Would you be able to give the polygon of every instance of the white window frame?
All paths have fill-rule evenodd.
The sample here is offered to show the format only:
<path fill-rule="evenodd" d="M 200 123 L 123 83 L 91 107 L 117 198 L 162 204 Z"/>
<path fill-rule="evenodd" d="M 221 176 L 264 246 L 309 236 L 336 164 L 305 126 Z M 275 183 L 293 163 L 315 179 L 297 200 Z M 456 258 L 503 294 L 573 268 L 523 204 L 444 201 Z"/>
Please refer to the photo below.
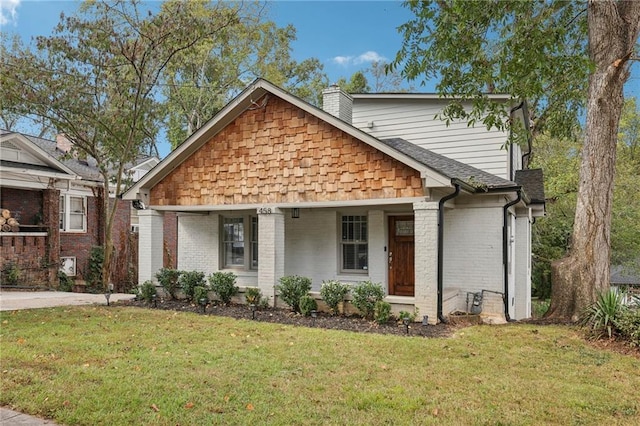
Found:
<path fill-rule="evenodd" d="M 369 261 L 368 244 L 369 229 L 368 222 L 368 216 L 365 212 L 364 214 L 343 214 L 339 215 L 338 233 L 339 251 L 339 273 L 360 274 L 364 275 L 368 274 L 368 265 Z M 345 246 L 354 246 L 355 250 L 354 255 L 357 254 L 357 246 L 364 244 L 365 248 L 364 252 L 366 257 L 365 261 L 366 265 L 360 269 L 351 269 L 345 268 Z M 352 220 L 354 224 L 356 223 L 360 224 L 364 223 L 365 227 L 365 238 L 344 239 L 349 236 L 344 234 L 343 229 L 346 218 L 353 218 L 348 220 Z"/>
<path fill-rule="evenodd" d="M 59 226 L 61 232 L 74 233 L 86 233 L 87 229 L 87 197 L 85 196 L 69 194 L 62 194 L 60 197 L 60 209 Z M 81 228 L 70 228 L 72 214 L 73 215 L 77 215 L 82 214 L 82 224 Z M 82 212 L 74 211 L 73 213 L 71 210 L 72 199 L 80 199 L 82 202 Z"/>
<path fill-rule="evenodd" d="M 256 215 L 230 215 L 226 216 L 221 216 L 220 244 L 221 262 L 222 269 L 230 269 L 252 271 L 256 271 L 258 267 L 258 218 Z M 242 242 L 244 251 L 242 264 L 236 263 L 227 263 L 227 244 L 231 244 L 235 242 Z M 226 240 L 225 226 L 228 220 L 239 220 L 242 225 L 242 240 Z"/>

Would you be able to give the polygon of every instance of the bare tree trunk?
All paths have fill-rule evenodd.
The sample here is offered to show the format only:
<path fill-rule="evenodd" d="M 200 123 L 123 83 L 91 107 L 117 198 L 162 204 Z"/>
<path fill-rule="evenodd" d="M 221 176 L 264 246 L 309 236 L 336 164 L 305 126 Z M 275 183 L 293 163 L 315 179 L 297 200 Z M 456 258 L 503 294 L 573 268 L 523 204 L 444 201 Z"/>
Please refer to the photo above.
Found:
<path fill-rule="evenodd" d="M 610 284 L 610 234 L 618 127 L 623 105 L 623 87 L 629 76 L 630 60 L 640 27 L 640 1 L 610 1 L 590 0 L 588 6 L 589 53 L 595 67 L 589 81 L 585 134 L 580 171 L 580 178 L 571 249 L 568 256 L 552 265 L 552 302 L 547 316 L 566 319 L 576 320 L 584 309 L 596 300 L 598 294 L 607 290 Z"/>

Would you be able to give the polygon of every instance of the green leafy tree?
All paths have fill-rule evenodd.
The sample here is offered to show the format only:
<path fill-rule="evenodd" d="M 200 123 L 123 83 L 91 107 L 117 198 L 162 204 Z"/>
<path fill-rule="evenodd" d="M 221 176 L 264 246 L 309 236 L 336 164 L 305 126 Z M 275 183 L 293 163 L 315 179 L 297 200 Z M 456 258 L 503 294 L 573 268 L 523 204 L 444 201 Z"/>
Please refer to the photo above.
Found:
<path fill-rule="evenodd" d="M 571 246 L 571 235 L 575 213 L 577 192 L 579 181 L 579 167 L 581 150 L 579 138 L 559 139 L 541 135 L 536 141 L 532 165 L 545 170 L 545 187 L 547 198 L 547 215 L 537 220 L 533 230 L 533 251 L 534 255 L 533 280 L 534 293 L 538 296 L 545 298 L 549 297 L 551 288 L 551 263 L 564 257 Z M 625 101 L 618 138 L 618 156 L 616 162 L 616 175 L 613 196 L 613 216 L 611 228 L 611 260 L 613 264 L 620 265 L 636 273 L 640 270 L 640 191 L 637 184 L 640 162 L 635 150 L 640 136 L 640 114 L 634 97 Z"/>
<path fill-rule="evenodd" d="M 607 0 L 583 2 L 556 0 L 541 2 L 506 0 L 491 3 L 456 0 L 410 1 L 404 3 L 416 16 L 400 27 L 405 42 L 389 69 L 402 68 L 404 76 L 411 78 L 438 79 L 437 89 L 440 94 L 473 100 L 473 109 L 465 110 L 459 101 L 452 101 L 442 115 L 449 119 L 464 118 L 473 123 L 482 121 L 487 127 L 508 128 L 508 107 L 491 103 L 485 92 L 500 92 L 531 101 L 534 137 L 545 129 L 552 136 L 571 137 L 579 115 L 587 109 L 571 249 L 567 256 L 553 265 L 553 296 L 548 315 L 577 320 L 581 311 L 609 287 L 611 219 L 618 125 L 623 104 L 623 87 L 629 76 L 629 69 L 640 29 L 640 2 Z"/>
<path fill-rule="evenodd" d="M 202 39 L 190 49 L 182 51 L 177 55 L 178 59 L 169 65 L 164 76 L 163 93 L 166 99 L 168 137 L 173 149 L 212 117 L 233 97 L 246 87 L 247 83 L 258 77 L 264 78 L 302 98 L 316 103 L 320 93 L 327 80 L 322 71 L 322 64 L 314 57 L 297 63 L 291 56 L 291 44 L 296 38 L 295 28 L 290 25 L 279 29 L 274 22 L 266 20 L 269 5 L 259 2 L 214 2 L 214 8 L 236 17 L 214 37 Z M 197 16 L 205 16 L 210 13 L 207 4 L 200 2 L 187 2 L 182 6 Z"/>
<path fill-rule="evenodd" d="M 110 188 L 116 199 L 124 189 L 123 180 L 126 165 L 134 161 L 140 152 L 153 148 L 162 113 L 158 104 L 158 83 L 162 74 L 179 53 L 191 48 L 203 39 L 214 37 L 237 19 L 233 12 L 202 4 L 207 13 L 193 14 L 186 2 L 174 0 L 163 3 L 157 13 L 143 10 L 143 3 L 138 1 L 118 0 L 114 1 L 87 1 L 81 5 L 77 14 L 69 17 L 63 16 L 51 36 L 38 38 L 35 52 L 25 48 L 12 48 L 1 58 L 0 73 L 3 77 L 3 94 L 13 112 L 44 118 L 72 142 L 77 155 L 94 157 L 101 175 L 104 188 Z M 102 240 L 104 245 L 103 284 L 107 285 L 110 280 L 113 253 L 112 232 L 117 205 L 109 202 L 109 195 L 103 191 L 99 196 L 102 203 Z"/>
<path fill-rule="evenodd" d="M 372 90 L 368 83 L 367 79 L 362 71 L 358 71 L 352 75 L 348 81 L 343 77 L 339 79 L 336 83 L 341 89 L 348 93 L 368 93 Z"/>

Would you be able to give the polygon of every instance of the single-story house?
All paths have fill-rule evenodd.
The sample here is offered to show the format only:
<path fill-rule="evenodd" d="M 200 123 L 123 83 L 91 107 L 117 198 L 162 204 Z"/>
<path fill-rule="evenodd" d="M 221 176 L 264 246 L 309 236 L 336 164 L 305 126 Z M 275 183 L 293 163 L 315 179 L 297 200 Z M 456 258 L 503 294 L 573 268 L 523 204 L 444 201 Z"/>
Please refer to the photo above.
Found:
<path fill-rule="evenodd" d="M 272 305 L 281 304 L 275 287 L 284 275 L 310 276 L 316 295 L 324 279 L 353 283 L 368 280 L 381 284 L 395 311 L 415 309 L 432 324 L 457 311 L 472 312 L 474 295 L 484 314 L 516 319 L 530 317 L 531 227 L 535 217 L 544 215 L 544 195 L 541 171 L 526 169 L 527 154 L 517 144 L 510 145 L 508 132 L 457 122 L 448 124 L 434 117 L 447 103 L 434 94 L 346 94 L 334 85 L 325 91 L 322 111 L 263 79 L 256 80 L 124 194 L 124 200 L 140 200 L 147 209 L 139 211 L 139 283 L 152 279 L 162 266 L 163 215 L 177 213 L 177 269 L 235 272 L 240 286 L 259 287 Z M 526 120 L 526 106 L 512 105 L 512 119 Z M 510 103 L 509 96 L 491 95 L 492 101 Z"/>

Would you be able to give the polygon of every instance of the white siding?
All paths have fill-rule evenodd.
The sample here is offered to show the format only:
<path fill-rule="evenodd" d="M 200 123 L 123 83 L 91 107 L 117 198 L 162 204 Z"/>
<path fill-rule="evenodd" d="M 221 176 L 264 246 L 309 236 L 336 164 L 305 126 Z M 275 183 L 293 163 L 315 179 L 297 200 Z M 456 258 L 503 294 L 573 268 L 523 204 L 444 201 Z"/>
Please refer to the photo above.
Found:
<path fill-rule="evenodd" d="M 466 293 L 487 290 L 503 292 L 502 233 L 502 207 L 479 207 L 447 209 L 445 215 L 444 268 L 444 289 L 459 289 L 458 305 L 457 309 L 466 311 Z M 501 314 L 505 313 L 501 296 L 497 294 L 485 293 L 483 312 Z M 450 313 L 444 312 L 445 316 Z"/>
<path fill-rule="evenodd" d="M 473 127 L 469 127 L 466 122 L 451 122 L 448 127 L 446 122 L 435 117 L 446 104 L 443 100 L 430 100 L 354 99 L 353 110 L 353 125 L 380 139 L 401 138 L 432 151 L 504 178 L 509 178 L 509 165 L 508 152 L 504 147 L 508 139 L 508 133 L 493 129 L 489 131 L 479 122 Z"/>

